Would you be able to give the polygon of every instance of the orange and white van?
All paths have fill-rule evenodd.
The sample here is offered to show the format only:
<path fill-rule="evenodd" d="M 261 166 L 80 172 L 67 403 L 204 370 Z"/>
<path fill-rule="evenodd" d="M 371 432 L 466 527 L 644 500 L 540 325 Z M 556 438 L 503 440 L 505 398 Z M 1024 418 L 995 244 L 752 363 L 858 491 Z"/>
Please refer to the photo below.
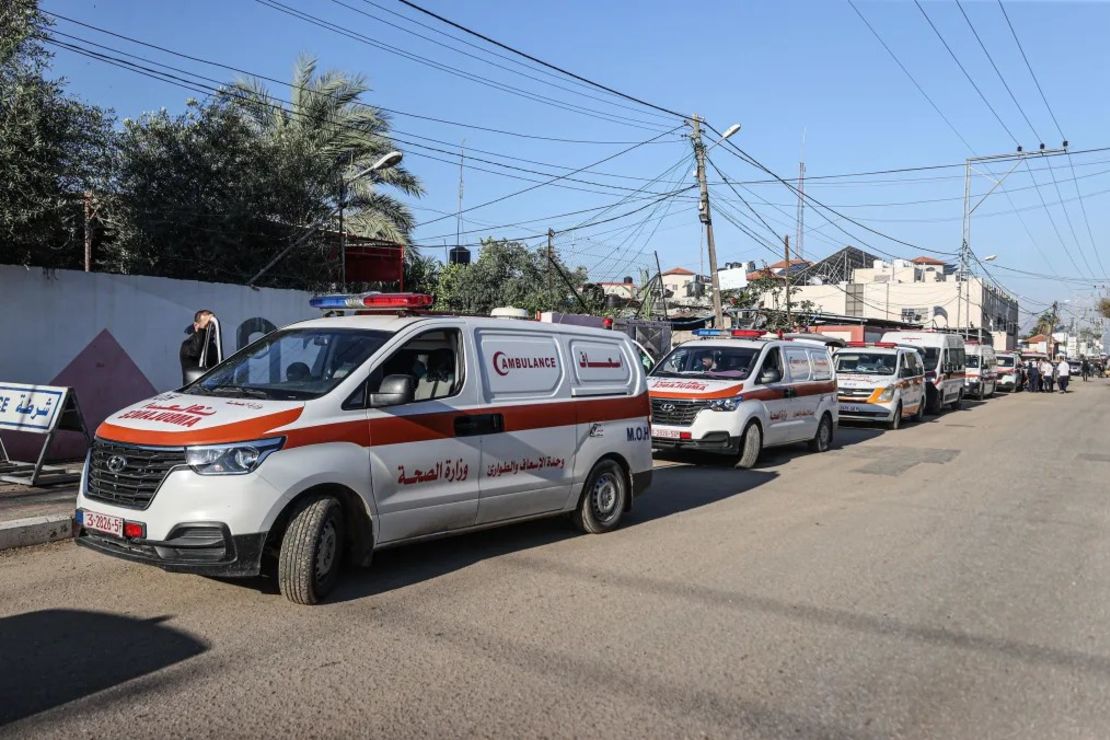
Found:
<path fill-rule="evenodd" d="M 368 564 L 375 549 L 527 519 L 570 513 L 585 532 L 613 530 L 652 477 L 652 459 L 645 371 L 629 338 L 617 332 L 527 321 L 414 313 L 432 300 L 417 294 L 371 294 L 363 296 L 324 296 L 312 301 L 320 309 L 369 309 L 392 312 L 328 317 L 295 324 L 261 338 L 179 391 L 162 394 L 115 413 L 100 426 L 86 463 L 77 500 L 78 544 L 112 555 L 177 571 L 223 576 L 254 576 L 274 565 L 281 592 L 297 603 L 315 603 L 331 590 L 342 562 Z"/>
<path fill-rule="evenodd" d="M 806 441 L 818 452 L 828 450 L 838 423 L 836 381 L 829 352 L 823 343 L 801 340 L 779 339 L 759 331 L 702 329 L 694 332 L 699 338 L 676 347 L 652 369 L 648 384 L 652 408 L 652 444 L 658 449 L 709 451 L 738 456 L 737 467 L 752 468 L 764 448 Z"/>
<path fill-rule="evenodd" d="M 835 351 L 834 360 L 838 386 L 840 419 L 847 420 L 881 422 L 891 429 L 899 429 L 904 419 L 924 420 L 926 385 L 921 352 L 910 346 L 885 343 L 848 342 L 846 347 Z"/>
<path fill-rule="evenodd" d="M 921 331 L 894 331 L 884 333 L 881 339 L 883 343 L 906 344 L 919 349 L 922 353 L 926 382 L 926 412 L 935 415 L 941 414 L 944 408 L 959 409 L 962 405 L 965 392 L 965 345 L 963 337 L 956 334 L 925 330 Z"/>

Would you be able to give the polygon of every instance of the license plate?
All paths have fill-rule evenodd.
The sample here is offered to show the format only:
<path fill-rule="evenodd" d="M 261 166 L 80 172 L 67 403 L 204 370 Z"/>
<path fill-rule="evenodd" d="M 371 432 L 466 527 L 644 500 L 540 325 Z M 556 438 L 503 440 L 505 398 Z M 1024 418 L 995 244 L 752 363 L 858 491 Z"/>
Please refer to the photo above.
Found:
<path fill-rule="evenodd" d="M 85 510 L 83 513 L 83 524 L 85 528 L 94 530 L 117 537 L 123 538 L 123 531 L 124 521 L 122 518 Z"/>
<path fill-rule="evenodd" d="M 840 410 L 851 413 L 852 412 L 856 412 L 861 410 L 859 405 L 854 404 L 840 404 Z"/>
<path fill-rule="evenodd" d="M 676 430 L 663 429 L 653 428 L 651 432 L 652 436 L 656 438 L 673 439 L 678 439 L 680 436 L 680 432 Z"/>

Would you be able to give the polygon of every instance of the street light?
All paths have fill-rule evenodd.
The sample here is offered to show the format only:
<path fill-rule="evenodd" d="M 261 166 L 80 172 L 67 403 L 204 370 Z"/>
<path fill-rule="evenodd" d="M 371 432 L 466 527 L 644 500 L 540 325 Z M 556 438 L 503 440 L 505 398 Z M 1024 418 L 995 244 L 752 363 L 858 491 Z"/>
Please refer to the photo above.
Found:
<path fill-rule="evenodd" d="M 254 284 L 278 262 L 286 256 L 289 252 L 305 243 L 320 227 L 329 221 L 342 211 L 346 204 L 346 186 L 374 172 L 395 166 L 403 160 L 403 154 L 399 151 L 394 150 L 389 152 L 380 158 L 373 164 L 357 173 L 352 177 L 344 181 L 341 196 L 337 205 L 330 213 L 311 224 L 302 236 L 289 245 L 277 255 L 246 284 L 254 289 Z M 345 264 L 345 252 L 342 256 Z"/>

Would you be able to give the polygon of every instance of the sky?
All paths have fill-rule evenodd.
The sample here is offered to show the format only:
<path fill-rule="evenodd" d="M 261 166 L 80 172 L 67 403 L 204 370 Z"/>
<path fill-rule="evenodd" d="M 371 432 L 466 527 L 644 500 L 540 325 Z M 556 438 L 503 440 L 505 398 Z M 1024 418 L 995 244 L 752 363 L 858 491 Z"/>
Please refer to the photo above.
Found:
<path fill-rule="evenodd" d="M 708 173 L 719 262 L 781 260 L 783 235 L 796 244 L 797 194 L 738 155 L 733 143 L 776 175 L 794 182 L 804 157 L 811 201 L 805 211 L 804 257 L 815 260 L 849 244 L 885 257 L 957 252 L 960 247 L 965 158 L 1061 145 L 1057 120 L 1073 154 L 1021 163 L 976 209 L 971 224 L 971 250 L 988 261 L 989 276 L 1019 298 L 1025 323 L 1055 300 L 1081 318 L 1110 282 L 1110 251 L 1105 244 L 1110 224 L 1110 99 L 1102 93 L 1110 64 L 1110 2 L 1002 2 L 1051 109 L 1043 103 L 997 0 L 973 0 L 953 1 L 855 0 L 855 6 L 933 102 L 928 101 L 846 0 L 759 0 L 709 5 L 646 0 L 531 2 L 421 0 L 420 5 L 511 47 L 668 111 L 703 117 L 717 132 L 739 122 L 740 133 L 710 149 Z M 320 67 L 365 75 L 372 89 L 364 102 L 390 109 L 406 166 L 422 180 L 426 195 L 410 202 L 419 224 L 414 237 L 425 253 L 440 255 L 456 241 L 460 147 L 466 150 L 461 243 L 473 244 L 488 235 L 545 243 L 548 227 L 565 262 L 588 267 L 593 280 L 619 280 L 661 266 L 708 270 L 696 205 L 691 141 L 686 120 L 591 87 L 458 31 L 395 0 L 43 0 L 43 10 L 146 42 L 278 80 L 288 80 L 298 53 L 318 56 Z M 54 73 L 69 79 L 69 92 L 131 118 L 152 110 L 181 111 L 194 92 L 55 47 Z M 237 73 L 167 54 L 59 18 L 53 30 L 226 82 Z M 973 196 L 983 196 L 1010 165 L 980 165 L 972 180 Z M 879 175 L 851 174 L 935 165 L 959 166 Z M 1013 101 L 970 28 L 978 33 L 1018 104 Z M 970 83 L 925 18 L 926 14 L 974 82 Z M 278 98 L 289 99 L 289 88 L 267 82 Z"/>

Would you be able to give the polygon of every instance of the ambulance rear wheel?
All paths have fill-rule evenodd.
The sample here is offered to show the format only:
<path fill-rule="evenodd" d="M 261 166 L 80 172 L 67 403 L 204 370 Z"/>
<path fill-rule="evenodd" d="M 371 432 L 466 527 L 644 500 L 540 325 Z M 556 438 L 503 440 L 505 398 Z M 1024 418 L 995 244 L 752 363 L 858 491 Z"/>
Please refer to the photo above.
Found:
<path fill-rule="evenodd" d="M 762 450 L 763 440 L 761 427 L 754 421 L 749 423 L 740 441 L 739 448 L 739 457 L 735 467 L 742 469 L 749 469 L 754 467 Z"/>
<path fill-rule="evenodd" d="M 950 405 L 950 410 L 958 410 L 962 409 L 964 401 L 964 393 L 961 388 L 957 397 Z"/>
<path fill-rule="evenodd" d="M 822 416 L 816 433 L 814 437 L 809 443 L 810 450 L 814 452 L 826 452 L 831 446 L 833 435 L 833 423 L 830 415 L 827 413 Z"/>
<path fill-rule="evenodd" d="M 334 586 L 338 578 L 342 559 L 344 529 L 341 503 L 333 497 L 324 496 L 306 501 L 292 517 L 282 539 L 278 561 L 278 582 L 281 593 L 294 603 L 305 605 L 315 604 L 324 599 Z"/>
<path fill-rule="evenodd" d="M 924 398 L 918 403 L 918 408 L 913 418 L 915 422 L 919 423 L 924 422 L 925 418 L 925 402 Z"/>
<path fill-rule="evenodd" d="M 628 479 L 622 467 L 612 459 L 605 459 L 598 462 L 591 471 L 585 483 L 578 507 L 573 516 L 574 523 L 581 531 L 591 534 L 598 534 L 610 531 L 618 526 L 628 502 L 629 492 Z"/>
<path fill-rule="evenodd" d="M 896 430 L 900 428 L 902 421 L 903 408 L 901 403 L 899 402 L 896 407 L 893 415 L 890 421 L 887 422 L 887 428 L 891 430 Z"/>

